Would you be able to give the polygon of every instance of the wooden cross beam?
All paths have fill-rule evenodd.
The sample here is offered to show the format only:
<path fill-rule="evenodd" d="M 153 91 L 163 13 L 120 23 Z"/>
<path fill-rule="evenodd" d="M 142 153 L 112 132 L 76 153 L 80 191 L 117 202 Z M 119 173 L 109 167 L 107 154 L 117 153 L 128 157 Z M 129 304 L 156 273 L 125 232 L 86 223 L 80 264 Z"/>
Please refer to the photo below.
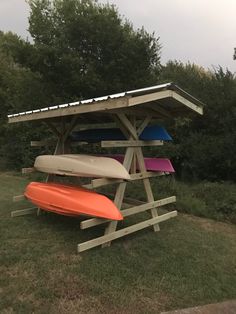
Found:
<path fill-rule="evenodd" d="M 126 135 L 130 134 L 128 140 L 132 142 L 133 141 L 138 141 L 138 136 L 139 136 L 138 132 L 141 133 L 151 120 L 151 117 L 146 117 L 137 131 L 135 124 L 131 122 L 125 114 L 117 114 L 116 120 L 119 120 L 119 124 L 126 129 Z M 136 155 L 139 166 L 141 173 L 146 172 L 146 169 L 141 147 L 127 147 L 125 157 L 123 164 L 127 171 L 130 171 L 132 162 L 134 159 Z M 116 192 L 114 202 L 118 209 L 122 210 L 121 209 L 122 204 L 127 183 L 123 182 L 118 185 Z M 149 178 L 144 178 L 142 179 L 144 186 L 148 203 L 154 202 L 154 199 L 150 183 Z M 105 230 L 105 236 L 115 231 L 117 227 L 117 221 L 113 222 L 115 221 L 109 223 L 109 224 Z M 151 213 L 153 218 L 158 217 L 157 208 L 151 208 Z M 154 231 L 159 231 L 160 229 L 158 224 L 153 224 Z M 102 247 L 110 246 L 111 242 L 110 241 L 102 244 Z"/>

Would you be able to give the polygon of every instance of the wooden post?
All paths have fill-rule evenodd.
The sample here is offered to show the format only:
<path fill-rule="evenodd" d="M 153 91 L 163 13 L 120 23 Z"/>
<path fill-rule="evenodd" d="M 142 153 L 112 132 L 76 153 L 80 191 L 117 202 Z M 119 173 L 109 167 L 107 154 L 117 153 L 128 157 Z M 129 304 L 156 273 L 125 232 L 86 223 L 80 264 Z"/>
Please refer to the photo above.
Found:
<path fill-rule="evenodd" d="M 134 155 L 136 155 L 139 164 L 140 172 L 142 173 L 146 172 L 146 169 L 144 159 L 142 152 L 141 147 L 136 148 L 128 147 L 126 151 L 125 159 L 123 164 L 127 171 L 131 171 L 130 170 Z M 131 123 L 125 114 L 118 114 L 117 119 L 122 126 L 129 134 L 129 140 L 130 142 L 134 141 L 138 141 L 138 134 L 136 129 L 136 125 Z M 115 204 L 120 210 L 122 205 L 126 186 L 125 182 L 120 183 L 117 189 L 114 201 Z M 154 199 L 149 179 L 146 178 L 141 180 L 143 180 L 144 186 L 146 193 L 148 202 L 154 202 Z M 108 226 L 105 230 L 105 235 L 109 234 L 115 231 L 117 227 L 117 221 L 113 222 L 110 222 Z M 138 131 L 141 133 L 150 121 L 150 118 L 145 118 Z M 152 208 L 151 211 L 153 219 L 158 216 L 156 209 Z M 160 229 L 158 224 L 154 224 L 154 231 L 159 231 Z M 106 242 L 108 243 L 103 243 L 102 247 L 110 246 L 111 242 Z M 130 151 L 130 156 L 129 154 Z"/>
<path fill-rule="evenodd" d="M 124 194 L 127 183 L 128 182 L 123 182 L 119 184 L 117 188 L 115 197 L 114 202 L 118 209 L 122 209 L 121 208 L 123 202 Z M 129 172 L 131 165 L 134 153 L 134 149 L 132 148 L 127 148 L 123 164 L 124 166 L 127 170 Z M 105 231 L 105 234 L 107 234 L 111 233 L 115 231 L 117 226 L 117 221 L 111 221 Z M 103 245 L 102 247 L 110 246 L 111 243 L 109 242 L 104 244 Z"/>
<path fill-rule="evenodd" d="M 154 199 L 151 186 L 150 183 L 149 178 L 145 178 L 142 180 L 143 182 L 146 193 L 148 203 L 149 202 L 153 202 L 154 200 Z M 137 156 L 138 161 L 140 170 L 142 172 L 146 171 L 146 169 L 143 154 L 141 148 L 135 148 L 135 152 Z M 153 218 L 158 216 L 157 209 L 155 208 L 150 210 Z M 155 232 L 160 230 L 159 225 L 157 224 L 153 226 Z"/>

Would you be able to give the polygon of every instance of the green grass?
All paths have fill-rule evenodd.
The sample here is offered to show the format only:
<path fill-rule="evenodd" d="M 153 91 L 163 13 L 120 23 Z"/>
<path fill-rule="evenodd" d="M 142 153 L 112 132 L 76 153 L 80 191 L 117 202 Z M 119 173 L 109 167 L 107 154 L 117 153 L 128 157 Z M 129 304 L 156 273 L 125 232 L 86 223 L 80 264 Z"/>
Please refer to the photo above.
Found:
<path fill-rule="evenodd" d="M 154 233 L 150 228 L 122 239 L 114 241 L 111 247 L 106 249 L 97 248 L 76 255 L 76 244 L 103 233 L 103 227 L 83 231 L 79 230 L 79 220 L 50 214 L 42 215 L 38 217 L 34 215 L 15 218 L 10 218 L 10 210 L 22 208 L 26 205 L 22 203 L 12 203 L 11 199 L 13 195 L 21 194 L 28 180 L 17 175 L 2 173 L 0 177 L 0 193 L 1 197 L 0 214 L 0 313 L 131 313 L 157 313 L 161 311 L 232 299 L 236 297 L 236 248 L 235 244 L 236 236 L 236 227 L 231 224 L 180 214 L 175 218 L 161 224 L 161 229 L 160 233 Z M 124 223 L 133 222 L 137 219 L 133 218 Z M 133 194 L 138 193 L 138 189 L 133 189 Z M 159 189 L 161 196 L 166 191 Z"/>
<path fill-rule="evenodd" d="M 173 177 L 169 176 L 170 177 L 153 178 L 153 191 L 156 199 L 172 195 L 176 195 L 177 197 L 176 209 L 181 212 L 187 213 L 202 217 L 211 218 L 221 221 L 236 223 L 236 184 L 228 182 L 215 183 L 211 182 L 187 183 L 176 181 Z M 143 198 L 143 187 L 141 183 L 129 189 L 129 194 L 135 198 Z"/>

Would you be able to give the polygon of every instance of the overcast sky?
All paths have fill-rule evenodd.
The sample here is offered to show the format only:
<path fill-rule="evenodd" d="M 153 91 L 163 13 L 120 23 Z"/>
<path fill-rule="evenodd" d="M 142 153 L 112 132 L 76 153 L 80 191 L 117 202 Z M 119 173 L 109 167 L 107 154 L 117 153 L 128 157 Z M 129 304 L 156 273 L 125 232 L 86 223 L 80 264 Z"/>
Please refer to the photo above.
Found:
<path fill-rule="evenodd" d="M 149 32 L 155 32 L 156 36 L 160 37 L 160 41 L 162 45 L 162 64 L 171 59 L 176 59 L 185 62 L 191 62 L 211 69 L 220 65 L 236 73 L 236 61 L 233 60 L 233 48 L 236 47 L 236 0 L 132 0 L 110 0 L 109 2 L 115 4 L 118 8 L 120 13 L 131 21 L 136 29 L 143 26 Z M 25 38 L 30 35 L 27 34 L 29 9 L 24 0 L 0 0 L 0 30 L 6 31 L 10 30 L 20 35 Z"/>

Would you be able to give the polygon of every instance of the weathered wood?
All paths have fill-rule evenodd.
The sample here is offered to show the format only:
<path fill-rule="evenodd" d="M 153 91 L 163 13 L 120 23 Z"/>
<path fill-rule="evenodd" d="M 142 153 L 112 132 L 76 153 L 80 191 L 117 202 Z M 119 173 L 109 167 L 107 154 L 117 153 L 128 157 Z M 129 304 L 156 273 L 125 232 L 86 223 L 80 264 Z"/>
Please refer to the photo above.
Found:
<path fill-rule="evenodd" d="M 172 94 L 171 96 L 178 101 L 183 104 L 187 107 L 200 114 L 201 115 L 203 115 L 203 108 L 200 106 L 195 105 L 195 104 L 182 96 L 177 93 L 173 91 L 172 90 Z"/>
<path fill-rule="evenodd" d="M 134 214 L 140 213 L 147 210 L 157 207 L 160 207 L 177 201 L 175 196 L 171 196 L 171 197 L 166 198 L 152 202 L 148 203 L 145 203 L 137 206 L 122 210 L 121 212 L 124 218 Z M 88 219 L 81 222 L 80 224 L 80 228 L 83 229 L 89 228 L 95 226 L 105 223 L 109 222 L 109 220 L 105 219 L 95 218 L 91 218 L 93 219 Z"/>
<path fill-rule="evenodd" d="M 105 148 L 108 147 L 133 147 L 156 146 L 161 146 L 163 145 L 163 141 L 155 140 L 146 141 L 136 140 L 121 140 L 119 141 L 101 141 L 101 147 Z"/>
<path fill-rule="evenodd" d="M 69 135 L 76 125 L 78 121 L 78 116 L 73 116 L 73 118 L 72 118 L 70 123 L 65 132 L 63 135 L 63 139 L 66 140 Z"/>
<path fill-rule="evenodd" d="M 152 190 L 149 179 L 148 178 L 144 178 L 146 179 L 143 179 L 143 182 L 147 197 L 147 201 L 149 202 L 153 202 L 154 200 Z M 141 172 L 147 171 L 146 170 L 146 168 L 144 159 L 143 154 L 141 148 L 135 148 L 135 152 L 137 156 L 138 161 Z M 158 209 L 154 208 L 150 210 L 153 218 L 158 216 L 157 210 Z M 157 224 L 153 226 L 155 232 L 159 231 L 160 229 L 158 224 Z"/>
<path fill-rule="evenodd" d="M 11 217 L 16 217 L 30 214 L 37 213 L 38 208 L 34 207 L 33 208 L 29 208 L 20 210 L 12 211 L 11 213 Z"/>
<path fill-rule="evenodd" d="M 146 203 L 146 202 L 139 200 L 128 197 L 124 197 L 123 200 L 123 202 L 129 203 L 131 205 L 141 205 Z M 104 195 L 110 198 L 110 197 L 113 198 L 114 198 L 115 194 L 116 193 L 110 193 L 104 192 L 106 193 L 101 193 Z"/>
<path fill-rule="evenodd" d="M 121 122 L 118 116 L 118 115 L 113 114 L 112 116 L 114 121 L 116 122 L 116 126 L 118 126 L 126 138 L 129 139 L 130 135 L 129 132 L 124 126 Z"/>
<path fill-rule="evenodd" d="M 111 98 L 107 97 L 99 99 L 96 99 L 96 101 L 81 102 L 68 104 L 63 104 L 59 106 L 54 106 L 54 108 L 46 108 L 34 110 L 31 112 L 22 112 L 18 114 L 9 116 L 9 123 L 14 123 L 22 121 L 40 120 L 46 120 L 52 118 L 56 118 L 64 116 L 79 115 L 85 113 L 94 113 L 101 112 L 112 113 L 113 110 L 118 109 L 123 113 L 127 108 L 132 109 L 133 106 L 136 106 L 135 111 L 139 112 L 140 107 L 135 105 L 141 105 L 141 109 L 145 107 L 143 104 L 149 103 L 153 102 L 157 100 L 166 99 L 171 103 L 171 97 L 181 106 L 187 114 L 190 109 L 200 114 L 203 114 L 203 110 L 199 101 L 190 95 L 184 92 L 177 92 L 169 89 L 167 90 L 161 90 L 154 92 L 150 92 L 139 96 L 123 94 L 118 98 Z M 172 112 L 172 108 L 168 106 L 168 111 Z M 147 107 L 145 108 L 146 114 L 148 113 Z M 186 98 L 183 96 L 186 95 Z M 172 101 L 174 103 L 176 102 Z"/>
<path fill-rule="evenodd" d="M 122 211 L 122 215 L 125 217 L 127 217 L 134 214 L 140 213 L 153 208 L 164 206 L 164 205 L 176 202 L 176 198 L 175 196 L 171 196 L 171 197 L 166 198 L 148 203 L 146 203 L 142 205 L 140 205 L 126 209 Z"/>
<path fill-rule="evenodd" d="M 131 107 L 127 107 L 116 109 L 111 110 L 112 115 L 113 113 L 116 114 L 123 113 L 127 115 L 131 115 L 131 116 L 135 114 L 136 117 L 142 119 L 146 116 L 149 115 L 153 116 L 153 118 L 159 118 L 160 116 L 160 115 L 149 107 L 148 108 L 145 106 L 140 105 L 140 106 Z"/>
<path fill-rule="evenodd" d="M 45 119 L 45 121 L 50 118 L 66 116 L 93 112 L 104 111 L 109 111 L 113 109 L 126 107 L 128 106 L 128 102 L 129 96 L 124 96 L 126 97 L 121 97 L 119 98 L 106 100 L 87 104 L 82 104 L 75 106 L 70 106 L 53 110 L 41 111 L 37 112 L 27 115 L 21 115 L 9 118 L 9 123 L 14 123 L 23 121 L 40 120 Z"/>
<path fill-rule="evenodd" d="M 98 178 L 100 179 L 93 179 L 89 185 L 86 185 L 83 187 L 90 188 L 90 186 L 95 189 L 96 188 L 109 185 L 114 184 L 116 184 L 121 183 L 126 181 L 122 179 L 103 178 Z"/>
<path fill-rule="evenodd" d="M 23 195 L 17 195 L 19 196 L 14 196 L 13 198 L 13 202 L 17 202 L 20 201 L 25 200 L 25 196 Z"/>
<path fill-rule="evenodd" d="M 130 118 L 130 122 L 132 124 L 134 133 L 133 136 L 131 133 L 128 139 L 130 140 L 135 139 L 133 140 L 138 140 L 138 136 L 136 132 L 136 127 L 137 123 L 136 116 L 132 115 Z M 136 156 L 134 153 L 133 157 L 130 170 L 130 174 L 135 174 L 137 171 L 137 169 Z M 127 118 L 128 122 L 129 122 L 129 121 Z M 129 125 L 130 124 L 126 125 L 129 126 Z"/>
<path fill-rule="evenodd" d="M 123 201 L 132 205 L 141 205 L 146 203 L 146 202 L 136 199 L 134 199 L 130 197 L 124 197 Z"/>
<path fill-rule="evenodd" d="M 141 124 L 137 129 L 137 135 L 139 136 L 147 126 L 150 122 L 152 120 L 152 116 L 148 115 L 147 115 L 143 122 Z"/>
<path fill-rule="evenodd" d="M 58 155 L 63 153 L 63 143 L 61 139 L 62 138 L 58 138 L 58 139 L 55 150 L 54 151 L 54 155 Z"/>
<path fill-rule="evenodd" d="M 22 168 L 22 174 L 32 173 L 36 171 L 35 168 L 31 167 L 29 168 Z"/>
<path fill-rule="evenodd" d="M 128 119 L 125 114 L 119 114 L 116 116 L 118 116 L 123 125 L 127 130 L 128 132 L 129 130 L 130 136 L 131 136 L 136 140 L 138 140 L 138 138 L 135 127 L 134 127 Z"/>
<path fill-rule="evenodd" d="M 156 112 L 161 115 L 161 117 L 174 119 L 173 118 L 176 116 L 171 113 L 171 115 L 167 110 L 162 108 L 158 103 L 159 102 L 154 102 L 156 103 L 147 104 L 148 108 L 150 108 Z"/>
<path fill-rule="evenodd" d="M 105 235 L 86 242 L 79 244 L 78 244 L 77 248 L 78 252 L 81 252 L 92 248 L 100 245 L 127 235 L 137 231 L 154 225 L 158 223 L 169 219 L 173 217 L 177 216 L 177 211 L 173 211 L 166 214 L 138 223 L 133 225 L 114 232 Z"/>
<path fill-rule="evenodd" d="M 136 155 L 134 154 L 132 162 L 130 171 L 130 175 L 135 175 L 137 171 L 137 164 Z"/>
<path fill-rule="evenodd" d="M 123 202 L 124 194 L 126 187 L 127 182 L 123 182 L 119 184 L 117 188 L 116 193 L 114 200 L 114 202 L 118 209 L 122 209 L 121 208 Z M 129 146 L 126 150 L 125 156 L 124 158 L 123 165 L 129 173 L 134 153 L 134 149 L 130 147 Z M 108 233 L 114 232 L 117 226 L 117 221 L 113 221 L 111 222 L 110 222 L 105 231 L 105 234 L 110 234 Z M 103 247 L 108 246 L 110 246 L 110 242 L 103 244 Z"/>
<path fill-rule="evenodd" d="M 132 106 L 149 102 L 154 101 L 156 100 L 165 98 L 173 96 L 172 95 L 172 91 L 168 90 L 163 90 L 165 91 L 159 91 L 152 93 L 151 93 L 144 95 L 133 97 L 128 100 L 128 106 Z"/>
<path fill-rule="evenodd" d="M 97 188 L 103 186 L 120 183 L 126 181 L 122 179 L 120 179 L 100 178 L 98 179 L 93 179 L 89 185 L 85 185 L 84 187 L 91 188 Z M 141 180 L 145 178 L 150 178 L 157 177 L 165 175 L 167 175 L 170 173 L 160 172 L 145 172 L 141 173 L 136 173 L 130 174 L 130 180 L 127 181 L 132 181 Z"/>
<path fill-rule="evenodd" d="M 43 141 L 31 141 L 30 144 L 31 147 L 38 147 L 47 146 L 51 146 L 55 145 L 55 141 L 45 141 L 41 140 Z"/>

